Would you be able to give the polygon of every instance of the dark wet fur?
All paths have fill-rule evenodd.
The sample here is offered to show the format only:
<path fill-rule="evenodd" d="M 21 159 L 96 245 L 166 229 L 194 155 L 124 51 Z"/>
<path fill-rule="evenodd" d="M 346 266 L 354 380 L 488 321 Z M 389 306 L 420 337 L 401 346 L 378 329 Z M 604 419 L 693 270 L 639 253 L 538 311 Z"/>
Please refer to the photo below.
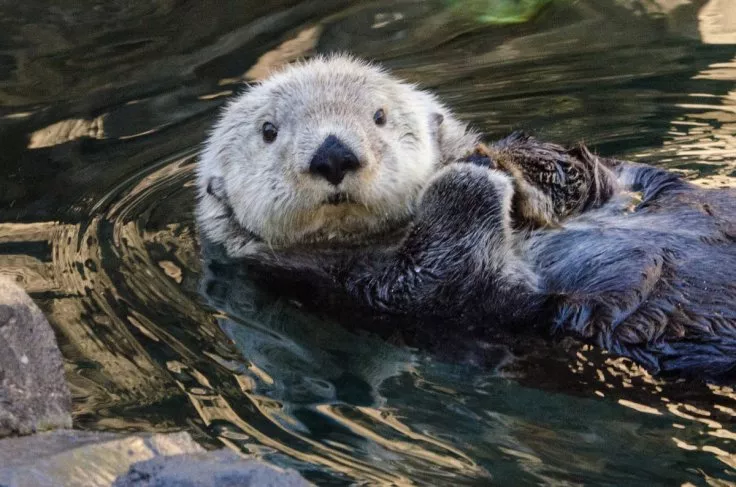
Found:
<path fill-rule="evenodd" d="M 504 224 L 504 214 L 514 214 L 519 203 L 517 193 L 509 206 L 504 203 L 504 186 L 493 183 L 481 159 L 468 159 L 473 164 L 457 164 L 427 189 L 411 228 L 400 242 L 382 248 L 342 249 L 292 249 L 259 255 L 241 262 L 251 278 L 273 289 L 340 317 L 381 316 L 386 326 L 426 326 L 432 340 L 442 340 L 441 329 L 448 335 L 485 339 L 497 332 L 516 335 L 534 334 L 573 336 L 639 362 L 652 372 L 733 381 L 736 370 L 736 191 L 701 189 L 660 168 L 598 158 L 582 147 L 570 150 L 521 135 L 515 135 L 492 146 L 490 157 L 500 157 L 499 166 L 521 168 L 528 176 L 524 184 L 539 185 L 536 204 L 555 210 L 541 213 L 540 221 L 522 231 L 513 231 Z M 622 211 L 614 205 L 619 180 L 628 181 L 628 189 L 640 191 L 643 198 L 634 211 Z"/>

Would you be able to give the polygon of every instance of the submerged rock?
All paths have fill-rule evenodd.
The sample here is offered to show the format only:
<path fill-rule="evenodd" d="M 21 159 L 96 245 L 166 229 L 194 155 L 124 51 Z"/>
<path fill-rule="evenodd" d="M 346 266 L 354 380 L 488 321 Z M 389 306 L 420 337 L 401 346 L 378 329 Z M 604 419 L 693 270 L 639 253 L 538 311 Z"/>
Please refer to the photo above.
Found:
<path fill-rule="evenodd" d="M 49 487 L 76 486 L 85 487 L 110 486 L 117 477 L 126 473 L 132 464 L 158 457 L 205 451 L 186 433 L 121 436 L 116 434 L 66 430 L 61 430 L 27 437 L 0 439 L 0 487 Z"/>
<path fill-rule="evenodd" d="M 246 460 L 232 451 L 222 450 L 214 452 L 199 453 L 157 458 L 134 465 L 127 474 L 114 482 L 113 487 L 163 487 L 167 486 L 186 487 L 223 487 L 227 486 L 254 487 L 300 487 L 311 485 L 295 471 L 285 471 L 256 460 Z"/>
<path fill-rule="evenodd" d="M 71 427 L 71 399 L 64 375 L 62 358 L 52 329 L 41 311 L 23 289 L 7 278 L 0 277 L 0 438 L 12 434 L 24 435 L 48 429 Z"/>
<path fill-rule="evenodd" d="M 63 487 L 68 486 L 91 487 L 168 487 L 240 486 L 279 487 L 293 487 L 310 485 L 295 471 L 285 471 L 256 460 L 247 460 L 228 450 L 207 452 L 185 432 L 166 434 L 143 434 L 124 436 L 112 433 L 62 430 L 25 437 L 0 440 L 0 487 Z"/>

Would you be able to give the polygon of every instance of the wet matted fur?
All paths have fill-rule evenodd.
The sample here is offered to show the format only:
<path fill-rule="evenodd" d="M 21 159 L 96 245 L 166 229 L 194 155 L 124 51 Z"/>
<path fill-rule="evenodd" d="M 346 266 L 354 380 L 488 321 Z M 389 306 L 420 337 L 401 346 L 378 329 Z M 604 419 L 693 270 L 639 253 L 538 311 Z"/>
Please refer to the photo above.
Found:
<path fill-rule="evenodd" d="M 484 329 L 571 335 L 638 361 L 654 372 L 670 372 L 716 378 L 733 377 L 736 365 L 736 191 L 703 189 L 656 167 L 596 157 L 583 147 L 569 149 L 518 134 L 477 150 L 473 156 L 455 162 L 446 154 L 471 152 L 478 139 L 434 99 L 367 65 L 339 58 L 339 62 L 320 60 L 298 66 L 258 92 L 233 103 L 211 138 L 200 173 L 200 223 L 204 239 L 222 247 L 259 282 L 283 294 L 291 294 L 317 308 L 342 314 L 380 315 L 404 323 L 440 322 L 453 333 L 482 333 Z M 322 208 L 325 194 L 335 188 L 309 178 L 302 168 L 310 152 L 298 149 L 299 137 L 308 137 L 314 147 L 334 128 L 340 114 L 348 118 L 339 133 L 365 161 L 366 173 L 357 173 L 345 186 L 363 205 L 342 213 L 331 208 L 333 219 L 321 214 L 308 224 L 278 212 Z M 292 124 L 296 140 L 285 134 L 277 157 L 259 150 L 261 112 L 271 117 L 270 103 L 303 96 Z M 370 126 L 375 103 L 359 91 L 348 97 L 357 82 L 370 94 L 395 93 L 383 100 L 389 114 L 399 114 L 398 125 L 385 132 Z M 264 186 L 274 182 L 288 206 L 266 198 Z M 361 245 L 360 218 L 367 215 L 365 236 L 372 244 Z M 316 114 L 305 130 L 298 123 L 303 114 Z M 349 110 L 336 110 L 332 104 L 352 104 Z M 330 90 L 315 89 L 312 83 L 328 84 Z M 422 103 L 406 103 L 398 93 Z M 391 179 L 383 194 L 376 188 Z M 402 186 L 402 173 L 411 180 Z"/>

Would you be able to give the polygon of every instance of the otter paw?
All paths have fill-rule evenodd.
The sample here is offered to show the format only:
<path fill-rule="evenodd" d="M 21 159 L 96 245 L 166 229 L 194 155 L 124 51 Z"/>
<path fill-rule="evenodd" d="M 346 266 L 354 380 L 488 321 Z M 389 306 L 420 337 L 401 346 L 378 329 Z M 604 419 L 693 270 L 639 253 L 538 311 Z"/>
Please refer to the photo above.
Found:
<path fill-rule="evenodd" d="M 457 162 L 474 164 L 475 165 L 492 169 L 497 169 L 498 165 L 492 156 L 491 151 L 486 145 L 481 143 L 476 146 L 473 151 L 462 158 Z"/>
<path fill-rule="evenodd" d="M 513 188 L 510 178 L 505 174 L 499 171 L 486 169 L 468 164 L 452 164 L 438 173 L 429 185 L 422 196 L 419 208 L 419 216 L 429 217 L 433 219 L 441 218 L 447 221 L 450 226 L 462 221 L 475 221 L 494 220 L 510 211 L 510 203 L 513 192 Z"/>

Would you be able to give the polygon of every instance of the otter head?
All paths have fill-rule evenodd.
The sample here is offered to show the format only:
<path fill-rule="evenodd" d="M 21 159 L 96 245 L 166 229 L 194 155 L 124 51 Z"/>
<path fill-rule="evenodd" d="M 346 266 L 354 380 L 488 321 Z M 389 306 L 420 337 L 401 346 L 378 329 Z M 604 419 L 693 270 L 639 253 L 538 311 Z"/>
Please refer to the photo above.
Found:
<path fill-rule="evenodd" d="M 359 240 L 400 226 L 410 220 L 416 198 L 433 173 L 444 164 L 458 157 L 475 144 L 476 137 L 431 95 L 393 77 L 378 67 L 344 56 L 315 59 L 290 66 L 252 87 L 229 103 L 206 143 L 198 168 L 199 222 L 205 233 L 216 242 L 232 238 L 235 228 L 277 247 L 310 242 Z"/>

